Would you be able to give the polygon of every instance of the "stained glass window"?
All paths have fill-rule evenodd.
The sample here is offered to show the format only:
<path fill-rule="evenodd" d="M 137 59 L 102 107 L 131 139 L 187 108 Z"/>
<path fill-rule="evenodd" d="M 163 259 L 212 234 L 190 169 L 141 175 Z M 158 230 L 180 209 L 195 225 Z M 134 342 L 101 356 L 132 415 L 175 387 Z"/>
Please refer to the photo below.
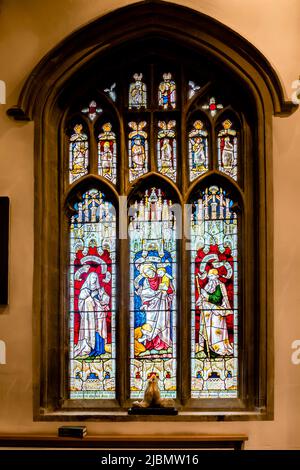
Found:
<path fill-rule="evenodd" d="M 191 249 L 192 323 L 191 365 L 192 371 L 191 394 L 192 398 L 236 398 L 238 394 L 238 337 L 237 333 L 238 325 L 238 254 L 237 249 L 238 225 L 237 214 L 232 210 L 233 202 L 222 188 L 215 186 L 211 186 L 200 194 L 198 199 L 194 202 L 191 220 Z"/>
<path fill-rule="evenodd" d="M 105 123 L 102 127 L 103 132 L 99 134 L 98 139 L 98 174 L 106 178 L 110 181 L 116 184 L 116 176 L 117 154 L 117 149 L 116 136 L 112 129 L 111 123 Z"/>
<path fill-rule="evenodd" d="M 169 109 L 174 109 L 176 106 L 176 84 L 172 77 L 171 73 L 164 73 L 163 76 L 163 80 L 159 85 L 158 95 L 158 99 L 159 107 L 166 110 Z"/>
<path fill-rule="evenodd" d="M 139 122 L 129 122 L 129 127 L 134 130 L 129 133 L 128 147 L 129 163 L 129 178 L 130 182 L 148 172 L 148 134 L 144 129 L 147 125 L 147 121 L 141 121 Z"/>
<path fill-rule="evenodd" d="M 72 183 L 81 177 L 87 174 L 89 161 L 88 150 L 89 145 L 88 142 L 88 136 L 82 132 L 83 128 L 82 124 L 76 124 L 74 128 L 74 133 L 70 136 L 69 143 L 69 182 Z"/>
<path fill-rule="evenodd" d="M 158 170 L 163 174 L 171 179 L 176 182 L 176 168 L 177 164 L 176 159 L 176 132 L 175 130 L 176 122 L 173 120 L 167 122 L 163 121 L 158 121 L 158 127 L 161 129 L 158 131 L 157 150 L 157 154 Z"/>
<path fill-rule="evenodd" d="M 190 177 L 190 181 L 192 181 L 203 174 L 208 170 L 208 132 L 205 130 L 203 122 L 200 120 L 196 120 L 193 125 L 193 129 L 189 133 L 189 157 Z"/>
<path fill-rule="evenodd" d="M 236 130 L 232 129 L 232 122 L 227 118 L 222 124 L 222 129 L 218 133 L 218 160 L 219 170 L 225 173 L 230 176 L 234 179 L 237 180 L 238 151 L 237 134 Z"/>
<path fill-rule="evenodd" d="M 177 273 L 176 238 L 175 217 L 171 209 L 172 203 L 163 193 L 160 189 L 152 188 L 150 191 L 146 190 L 143 197 L 130 208 L 131 215 L 129 228 L 130 250 L 130 374 L 131 398 L 139 398 L 143 397 L 148 378 L 154 373 L 158 376 L 158 383 L 162 397 L 176 397 L 176 295 Z"/>
<path fill-rule="evenodd" d="M 77 399 L 115 399 L 115 364 L 116 356 L 115 333 L 115 290 L 116 220 L 114 207 L 98 189 L 91 189 L 82 196 L 82 200 L 74 205 L 75 214 L 71 217 L 70 232 L 69 302 L 70 354 L 69 376 L 70 398 Z"/>
<path fill-rule="evenodd" d="M 129 109 L 135 108 L 134 109 L 146 108 L 147 106 L 147 89 L 146 84 L 142 81 L 143 75 L 140 73 L 135 73 L 133 76 L 135 82 L 131 83 L 129 87 Z"/>

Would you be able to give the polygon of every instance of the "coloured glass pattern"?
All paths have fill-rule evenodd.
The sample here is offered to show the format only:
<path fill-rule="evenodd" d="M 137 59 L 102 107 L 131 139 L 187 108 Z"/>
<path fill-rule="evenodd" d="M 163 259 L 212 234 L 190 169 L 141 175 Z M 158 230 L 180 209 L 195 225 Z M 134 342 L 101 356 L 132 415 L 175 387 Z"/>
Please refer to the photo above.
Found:
<path fill-rule="evenodd" d="M 146 108 L 147 106 L 147 89 L 146 84 L 142 81 L 143 75 L 140 73 L 134 73 L 133 77 L 135 81 L 129 85 L 129 109 L 137 109 Z"/>
<path fill-rule="evenodd" d="M 218 160 L 219 170 L 225 173 L 230 176 L 235 180 L 237 180 L 238 172 L 238 141 L 237 134 L 236 130 L 232 129 L 232 122 L 227 118 L 222 124 L 222 129 L 218 133 Z"/>
<path fill-rule="evenodd" d="M 72 183 L 88 173 L 89 155 L 89 149 L 88 136 L 82 132 L 83 128 L 82 124 L 76 124 L 74 128 L 74 133 L 70 136 L 69 143 L 69 182 Z"/>
<path fill-rule="evenodd" d="M 158 95 L 158 99 L 159 107 L 165 110 L 171 109 L 175 109 L 176 107 L 176 84 L 174 80 L 172 78 L 172 74 L 170 73 L 164 73 L 163 76 L 163 80 L 159 85 Z"/>
<path fill-rule="evenodd" d="M 129 165 L 129 181 L 131 182 L 144 174 L 148 172 L 148 133 L 144 130 L 147 125 L 147 121 L 142 121 L 140 122 L 129 122 L 129 127 L 134 130 L 129 133 L 128 145 Z"/>
<path fill-rule="evenodd" d="M 193 129 L 189 133 L 189 159 L 190 177 L 190 181 L 192 181 L 203 174 L 208 170 L 208 132 L 205 130 L 203 122 L 200 120 L 196 120 L 193 125 Z"/>
<path fill-rule="evenodd" d="M 201 193 L 194 203 L 191 218 L 191 303 L 192 307 L 191 382 L 191 398 L 236 398 L 238 394 L 238 253 L 238 221 L 236 213 L 232 210 L 233 202 L 227 195 L 226 191 L 216 186 L 211 186 Z"/>
<path fill-rule="evenodd" d="M 153 373 L 157 374 L 161 396 L 167 398 L 176 398 L 176 295 L 177 273 L 176 232 L 176 220 L 172 210 L 172 203 L 163 193 L 160 189 L 154 188 L 146 190 L 143 197 L 130 207 L 129 239 L 130 243 L 130 376 L 131 398 L 142 398 L 147 384 L 147 380 Z"/>
<path fill-rule="evenodd" d="M 69 302 L 70 354 L 69 375 L 70 399 L 115 399 L 115 363 L 116 359 L 115 328 L 115 270 L 116 248 L 116 219 L 114 207 L 98 189 L 91 189 L 82 196 L 82 200 L 74 205 L 75 214 L 71 217 L 70 230 L 70 261 L 68 285 L 69 293 Z"/>
<path fill-rule="evenodd" d="M 112 126 L 110 122 L 103 124 L 102 128 L 103 132 L 99 134 L 98 139 L 98 174 L 104 177 L 116 185 L 117 161 L 117 151 L 116 134 L 112 130 Z"/>

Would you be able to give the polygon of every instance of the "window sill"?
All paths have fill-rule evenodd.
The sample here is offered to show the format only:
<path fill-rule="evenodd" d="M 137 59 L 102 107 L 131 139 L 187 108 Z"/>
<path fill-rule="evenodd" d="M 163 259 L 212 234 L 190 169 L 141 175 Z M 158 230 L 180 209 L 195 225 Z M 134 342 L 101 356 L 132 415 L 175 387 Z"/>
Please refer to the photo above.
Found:
<path fill-rule="evenodd" d="M 45 410 L 34 417 L 34 421 L 108 421 L 112 422 L 141 421 L 169 421 L 173 422 L 206 421 L 254 421 L 273 420 L 273 414 L 264 409 L 253 411 L 178 411 L 178 415 L 174 416 L 170 415 L 129 415 L 127 411 L 108 410 L 94 411 L 85 410 L 80 411 L 76 410 L 72 411 L 58 411 L 46 412 Z"/>

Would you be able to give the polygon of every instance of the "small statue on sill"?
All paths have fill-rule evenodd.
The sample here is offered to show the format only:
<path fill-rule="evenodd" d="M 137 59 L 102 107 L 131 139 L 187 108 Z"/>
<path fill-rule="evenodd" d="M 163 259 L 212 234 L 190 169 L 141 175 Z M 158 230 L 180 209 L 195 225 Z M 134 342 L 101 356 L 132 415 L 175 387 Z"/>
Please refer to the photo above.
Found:
<path fill-rule="evenodd" d="M 136 401 L 133 403 L 133 407 L 142 408 L 154 407 L 157 408 L 163 408 L 174 407 L 174 401 L 171 399 L 165 399 L 160 397 L 160 391 L 158 385 L 158 379 L 159 377 L 157 373 L 151 372 L 148 376 L 148 383 L 144 393 L 144 399 L 141 401 Z"/>

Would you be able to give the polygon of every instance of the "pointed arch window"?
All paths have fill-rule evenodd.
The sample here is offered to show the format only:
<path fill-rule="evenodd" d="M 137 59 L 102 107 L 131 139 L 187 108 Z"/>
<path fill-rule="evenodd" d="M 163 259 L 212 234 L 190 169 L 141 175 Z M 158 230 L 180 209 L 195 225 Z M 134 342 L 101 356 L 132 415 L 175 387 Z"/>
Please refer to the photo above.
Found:
<path fill-rule="evenodd" d="M 87 134 L 83 132 L 83 124 L 76 124 L 70 137 L 69 150 L 69 179 L 70 183 L 72 183 L 81 177 L 88 173 L 89 155 L 88 157 L 89 147 L 88 138 Z"/>
<path fill-rule="evenodd" d="M 157 1 L 138 3 L 100 19 L 67 39 L 38 65 L 24 86 L 17 106 L 7 112 L 17 120 L 33 118 L 36 122 L 35 167 L 36 187 L 34 333 L 37 369 L 34 409 L 35 419 L 108 419 L 131 420 L 128 411 L 134 400 L 141 399 L 149 375 L 156 374 L 162 396 L 174 399 L 179 413 L 175 420 L 228 419 L 271 419 L 273 411 L 272 379 L 272 203 L 272 161 L 271 148 L 272 114 L 287 115 L 297 108 L 284 100 L 281 86 L 274 71 L 264 57 L 245 40 L 212 19 L 179 6 Z M 136 15 L 140 15 L 145 28 L 136 31 Z"/>

